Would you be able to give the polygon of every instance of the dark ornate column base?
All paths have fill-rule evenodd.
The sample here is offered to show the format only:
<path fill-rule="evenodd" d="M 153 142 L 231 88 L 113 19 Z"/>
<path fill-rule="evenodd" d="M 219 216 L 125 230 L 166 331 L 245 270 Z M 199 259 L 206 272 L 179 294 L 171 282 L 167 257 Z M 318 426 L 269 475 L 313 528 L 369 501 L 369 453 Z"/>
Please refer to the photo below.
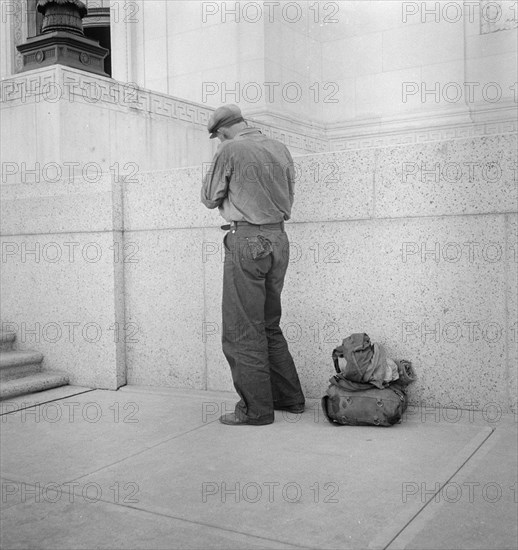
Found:
<path fill-rule="evenodd" d="M 74 33 L 63 31 L 45 33 L 29 39 L 24 43 L 17 46 L 18 51 L 22 54 L 23 62 L 22 72 L 55 64 L 59 64 L 80 69 L 103 76 L 108 76 L 104 70 L 104 59 L 109 51 L 102 47 L 96 42 Z"/>

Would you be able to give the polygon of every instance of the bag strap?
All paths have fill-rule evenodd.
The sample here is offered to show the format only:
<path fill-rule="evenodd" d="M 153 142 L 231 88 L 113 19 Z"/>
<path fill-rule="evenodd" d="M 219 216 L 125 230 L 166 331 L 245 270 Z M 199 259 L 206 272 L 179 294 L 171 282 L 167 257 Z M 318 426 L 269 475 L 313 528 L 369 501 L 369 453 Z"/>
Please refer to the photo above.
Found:
<path fill-rule="evenodd" d="M 325 416 L 327 419 L 331 424 L 335 424 L 333 420 L 331 418 L 328 413 L 327 406 L 329 398 L 329 396 L 328 395 L 324 395 L 321 400 L 321 406 Z"/>
<path fill-rule="evenodd" d="M 334 367 L 337 373 L 340 374 L 341 372 L 338 361 L 339 356 L 340 357 L 344 357 L 343 350 L 343 346 L 338 346 L 338 347 L 334 349 L 332 353 L 332 357 L 334 365 Z"/>

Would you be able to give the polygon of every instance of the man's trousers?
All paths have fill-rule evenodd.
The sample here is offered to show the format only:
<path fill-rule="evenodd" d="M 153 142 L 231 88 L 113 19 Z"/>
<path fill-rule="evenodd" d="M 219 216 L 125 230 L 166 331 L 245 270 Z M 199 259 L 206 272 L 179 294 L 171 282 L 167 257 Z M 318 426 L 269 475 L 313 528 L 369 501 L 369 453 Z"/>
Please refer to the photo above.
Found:
<path fill-rule="evenodd" d="M 245 225 L 233 226 L 224 238 L 225 256 L 223 286 L 223 326 L 222 337 L 223 351 L 230 365 L 234 386 L 241 399 L 236 405 L 235 413 L 237 417 L 252 423 L 267 423 L 274 420 L 274 409 L 304 404 L 304 397 L 294 362 L 279 324 L 281 317 L 281 294 L 289 261 L 289 243 L 287 235 L 279 223 L 259 226 Z"/>

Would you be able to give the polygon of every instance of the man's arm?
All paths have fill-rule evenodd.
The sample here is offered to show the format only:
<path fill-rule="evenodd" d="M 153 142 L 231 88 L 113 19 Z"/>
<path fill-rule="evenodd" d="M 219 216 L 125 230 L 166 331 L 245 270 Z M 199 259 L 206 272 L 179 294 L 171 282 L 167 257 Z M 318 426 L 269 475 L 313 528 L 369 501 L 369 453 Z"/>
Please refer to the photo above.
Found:
<path fill-rule="evenodd" d="M 216 153 L 210 168 L 204 178 L 201 193 L 201 201 L 207 208 L 211 209 L 219 207 L 228 194 L 228 188 L 232 171 L 228 161 L 228 156 L 222 151 Z"/>

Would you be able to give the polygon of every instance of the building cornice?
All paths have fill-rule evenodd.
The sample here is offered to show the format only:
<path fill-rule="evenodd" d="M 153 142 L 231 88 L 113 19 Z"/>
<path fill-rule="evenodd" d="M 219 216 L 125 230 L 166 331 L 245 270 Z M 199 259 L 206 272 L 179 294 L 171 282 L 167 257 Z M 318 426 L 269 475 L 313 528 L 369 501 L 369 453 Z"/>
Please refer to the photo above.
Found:
<path fill-rule="evenodd" d="M 266 134 L 296 149 L 301 153 L 318 153 L 337 150 L 358 149 L 456 139 L 485 135 L 512 133 L 517 131 L 516 103 L 509 101 L 495 105 L 475 104 L 470 110 L 466 107 L 455 109 L 436 109 L 430 112 L 391 118 L 355 120 L 337 124 L 319 125 L 302 121 L 276 113 L 260 112 L 253 113 L 247 120 Z M 102 108 L 142 114 L 146 116 L 171 119 L 205 128 L 214 108 L 140 87 L 132 83 L 125 83 L 65 66 L 57 65 L 23 73 L 0 81 L 0 109 L 13 108 L 21 104 L 64 101 L 97 104 Z"/>

